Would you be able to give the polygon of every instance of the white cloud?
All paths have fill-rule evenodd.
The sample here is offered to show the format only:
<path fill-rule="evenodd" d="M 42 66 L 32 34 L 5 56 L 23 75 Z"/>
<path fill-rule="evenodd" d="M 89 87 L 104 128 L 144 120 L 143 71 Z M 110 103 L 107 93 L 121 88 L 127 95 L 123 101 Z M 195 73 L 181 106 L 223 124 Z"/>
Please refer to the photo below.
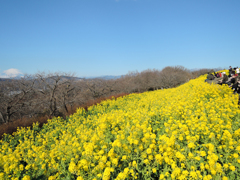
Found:
<path fill-rule="evenodd" d="M 23 74 L 20 70 L 12 68 L 4 71 L 3 72 L 0 76 L 2 78 L 13 78 L 18 76 L 22 74 Z"/>

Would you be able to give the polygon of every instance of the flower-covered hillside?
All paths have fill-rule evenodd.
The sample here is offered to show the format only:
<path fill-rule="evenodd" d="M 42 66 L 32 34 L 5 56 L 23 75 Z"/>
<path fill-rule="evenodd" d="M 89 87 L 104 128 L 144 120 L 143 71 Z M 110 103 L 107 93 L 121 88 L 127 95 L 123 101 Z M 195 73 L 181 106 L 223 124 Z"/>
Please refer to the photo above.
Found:
<path fill-rule="evenodd" d="M 202 76 L 176 88 L 161 90 L 139 94 L 132 94 L 122 98 L 105 101 L 98 105 L 90 107 L 87 111 L 80 109 L 66 120 L 59 118 L 51 119 L 41 130 L 36 124 L 33 129 L 19 129 L 13 136 L 7 135 L 0 143 L 1 150 L 0 159 L 0 179 L 7 179 L 89 179 L 93 180 L 122 179 L 239 179 L 240 155 L 240 111 L 238 105 L 238 95 L 233 94 L 231 89 L 225 85 L 221 86 L 205 83 L 206 76 Z"/>

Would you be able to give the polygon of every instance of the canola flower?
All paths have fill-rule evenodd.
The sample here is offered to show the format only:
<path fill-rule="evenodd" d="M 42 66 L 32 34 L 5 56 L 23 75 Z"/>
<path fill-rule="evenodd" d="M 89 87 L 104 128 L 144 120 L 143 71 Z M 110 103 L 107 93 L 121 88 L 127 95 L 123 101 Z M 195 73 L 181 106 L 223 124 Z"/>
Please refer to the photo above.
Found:
<path fill-rule="evenodd" d="M 26 180 L 35 179 L 47 179 L 51 180 L 60 179 L 94 180 L 125 179 L 201 179 L 205 180 L 216 179 L 240 179 L 239 170 L 240 164 L 240 112 L 238 104 L 238 97 L 229 87 L 205 83 L 206 75 L 193 80 L 176 88 L 161 90 L 139 94 L 132 94 L 125 97 L 105 101 L 95 106 L 90 107 L 87 112 L 83 109 L 78 109 L 76 113 L 65 119 L 58 117 L 51 120 L 40 129 L 36 123 L 33 128 L 22 128 L 11 135 L 5 135 L 0 142 L 1 151 L 0 156 L 0 179 L 9 179 L 13 180 L 22 179 Z"/>

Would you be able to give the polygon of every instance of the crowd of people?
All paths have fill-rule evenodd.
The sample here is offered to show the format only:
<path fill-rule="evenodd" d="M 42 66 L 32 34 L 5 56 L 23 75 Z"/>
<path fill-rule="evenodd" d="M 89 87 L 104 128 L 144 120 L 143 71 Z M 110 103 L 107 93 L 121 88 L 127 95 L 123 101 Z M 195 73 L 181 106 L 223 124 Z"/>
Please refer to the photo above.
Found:
<path fill-rule="evenodd" d="M 236 93 L 240 94 L 240 71 L 238 67 L 232 68 L 230 65 L 229 70 L 229 76 L 228 74 L 227 76 L 225 72 L 220 72 L 208 73 L 207 77 L 206 82 L 216 79 L 218 81 L 214 81 L 218 84 L 221 85 L 226 84 L 233 89 L 234 93 Z"/>

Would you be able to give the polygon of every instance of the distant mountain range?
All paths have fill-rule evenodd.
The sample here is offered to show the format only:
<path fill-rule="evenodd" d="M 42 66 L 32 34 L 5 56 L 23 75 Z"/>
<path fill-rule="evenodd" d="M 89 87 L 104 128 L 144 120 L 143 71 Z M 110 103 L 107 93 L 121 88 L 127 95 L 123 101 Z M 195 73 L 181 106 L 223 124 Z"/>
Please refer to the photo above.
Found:
<path fill-rule="evenodd" d="M 95 78 L 108 80 L 113 79 L 117 79 L 123 76 L 124 75 L 116 76 L 107 75 L 105 76 L 101 76 L 89 77 L 85 77 L 85 79 L 95 79 Z"/>
<path fill-rule="evenodd" d="M 124 76 L 125 75 L 115 76 L 108 75 L 104 76 L 100 76 L 88 77 L 74 77 L 79 80 L 82 79 L 95 79 L 95 78 L 107 80 L 113 79 L 117 79 Z M 22 76 L 16 76 L 18 77 L 10 78 L 0 78 L 0 81 L 13 80 L 13 79 L 18 80 L 16 79 L 21 79 Z M 63 78 L 66 78 L 67 79 L 72 77 L 63 76 Z"/>

